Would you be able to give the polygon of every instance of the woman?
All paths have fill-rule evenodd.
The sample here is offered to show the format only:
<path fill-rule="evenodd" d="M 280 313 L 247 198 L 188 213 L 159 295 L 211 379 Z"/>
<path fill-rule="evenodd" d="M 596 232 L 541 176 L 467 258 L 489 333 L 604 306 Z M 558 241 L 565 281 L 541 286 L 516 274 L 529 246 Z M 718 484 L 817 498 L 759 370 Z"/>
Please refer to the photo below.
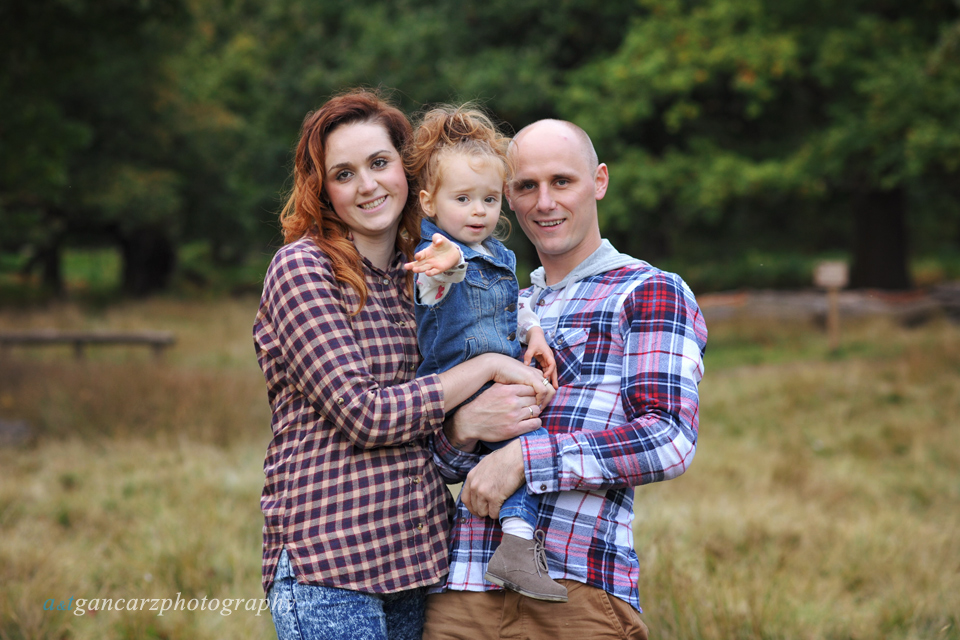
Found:
<path fill-rule="evenodd" d="M 488 381 L 526 385 L 516 396 L 503 415 L 519 406 L 530 413 L 520 433 L 539 427 L 538 410 L 554 393 L 537 372 L 506 356 L 488 353 L 441 374 L 414 378 L 419 360 L 411 297 L 412 281 L 401 266 L 411 258 L 420 231 L 415 199 L 401 153 L 412 134 L 406 116 L 371 92 L 356 91 L 333 98 L 304 120 L 295 160 L 293 191 L 281 215 L 286 243 L 270 264 L 254 329 L 255 342 L 271 405 L 273 438 L 265 458 L 263 578 L 279 638 L 341 638 L 412 639 L 421 637 L 424 587 L 439 582 L 447 572 L 447 535 L 452 504 L 427 448 L 427 442 L 442 426 L 444 411 L 465 401 Z"/>

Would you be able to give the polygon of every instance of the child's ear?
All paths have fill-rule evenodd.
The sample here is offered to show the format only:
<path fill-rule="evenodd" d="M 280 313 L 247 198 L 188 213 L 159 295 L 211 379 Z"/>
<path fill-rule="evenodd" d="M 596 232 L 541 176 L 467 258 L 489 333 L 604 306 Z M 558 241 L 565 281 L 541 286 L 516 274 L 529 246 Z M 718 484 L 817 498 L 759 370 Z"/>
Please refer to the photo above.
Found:
<path fill-rule="evenodd" d="M 435 217 L 434 204 L 432 194 L 425 190 L 421 190 L 419 194 L 420 205 L 425 214 L 429 217 Z"/>

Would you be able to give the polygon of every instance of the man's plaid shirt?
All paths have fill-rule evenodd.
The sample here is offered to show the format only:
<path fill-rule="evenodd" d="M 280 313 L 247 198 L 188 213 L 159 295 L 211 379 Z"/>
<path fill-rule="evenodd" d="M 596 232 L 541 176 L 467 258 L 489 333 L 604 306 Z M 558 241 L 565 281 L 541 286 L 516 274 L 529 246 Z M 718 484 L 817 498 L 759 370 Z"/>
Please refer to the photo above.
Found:
<path fill-rule="evenodd" d="M 399 252 L 387 273 L 363 260 L 368 297 L 359 315 L 348 315 L 360 302 L 353 289 L 335 280 L 330 262 L 309 239 L 303 239 L 280 249 L 269 267 L 254 332 L 257 355 L 266 380 L 274 435 L 266 453 L 261 507 L 264 515 L 262 579 L 264 590 L 269 591 L 281 549 L 286 547 L 299 582 L 377 593 L 388 593 L 438 583 L 447 572 L 449 517 L 453 504 L 424 441 L 443 425 L 443 392 L 437 376 L 414 378 L 419 361 L 412 303 L 405 297 L 406 277 Z"/>
<path fill-rule="evenodd" d="M 535 287 L 522 293 L 537 312 L 557 360 L 560 388 L 541 416 L 549 437 L 521 437 L 527 488 L 541 499 L 537 526 L 546 532 L 546 551 L 551 577 L 575 580 L 601 589 L 640 609 L 638 591 L 639 565 L 632 534 L 634 486 L 673 478 L 685 472 L 695 453 L 698 427 L 698 385 L 703 375 L 702 358 L 708 336 L 705 323 L 691 291 L 679 277 L 640 261 L 586 278 L 557 291 Z M 493 519 L 473 517 L 458 499 L 447 588 L 466 592 L 497 589 L 482 578 L 502 533 Z M 454 449 L 441 433 L 435 440 L 437 460 L 445 476 L 463 478 L 479 459 Z"/>

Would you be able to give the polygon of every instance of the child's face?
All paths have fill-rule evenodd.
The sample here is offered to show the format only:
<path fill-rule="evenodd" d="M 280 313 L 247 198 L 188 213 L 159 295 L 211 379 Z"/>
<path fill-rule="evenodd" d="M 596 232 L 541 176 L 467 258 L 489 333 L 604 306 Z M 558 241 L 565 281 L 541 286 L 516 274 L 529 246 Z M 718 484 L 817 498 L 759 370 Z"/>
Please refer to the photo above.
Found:
<path fill-rule="evenodd" d="M 462 243 L 474 243 L 482 241 L 493 233 L 500 216 L 503 185 L 502 166 L 493 158 L 476 157 L 463 154 L 451 154 L 441 158 L 439 168 L 440 186 L 432 192 L 421 191 L 420 198 L 423 209 L 443 231 Z"/>

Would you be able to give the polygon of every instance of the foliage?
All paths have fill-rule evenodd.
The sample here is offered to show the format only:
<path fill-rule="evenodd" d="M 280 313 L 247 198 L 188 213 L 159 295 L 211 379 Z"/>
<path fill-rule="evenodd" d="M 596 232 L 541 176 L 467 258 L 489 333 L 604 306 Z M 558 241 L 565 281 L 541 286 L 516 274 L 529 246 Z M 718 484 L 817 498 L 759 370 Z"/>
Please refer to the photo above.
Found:
<path fill-rule="evenodd" d="M 960 239 L 957 178 L 960 166 L 960 25 L 955 2 L 878 3 L 772 2 L 765 0 L 712 0 L 698 4 L 672 0 L 641 0 L 642 14 L 635 17 L 617 52 L 575 71 L 560 103 L 563 114 L 586 125 L 610 159 L 612 198 L 605 211 L 608 224 L 624 232 L 639 220 L 643 231 L 634 243 L 643 254 L 706 252 L 716 256 L 747 248 L 827 249 L 850 246 L 868 231 L 854 225 L 854 214 L 874 192 L 897 207 L 898 190 L 906 191 L 912 228 L 919 233 L 920 249 Z M 927 233 L 932 220 L 946 220 L 947 236 Z"/>
<path fill-rule="evenodd" d="M 854 2 L 743 0 L 642 0 L 599 4 L 586 0 L 421 1 L 211 0 L 37 0 L 0 6 L 0 138 L 0 212 L 4 227 L 0 251 L 25 256 L 23 271 L 41 271 L 48 286 L 62 289 L 61 252 L 68 246 L 114 244 L 123 255 L 122 282 L 129 293 L 147 292 L 172 282 L 179 248 L 203 242 L 215 265 L 237 265 L 280 240 L 275 218 L 288 184 L 290 155 L 303 116 L 337 91 L 360 85 L 385 88 L 411 114 L 432 103 L 476 99 L 512 130 L 541 117 L 567 117 L 586 127 L 611 170 L 612 186 L 601 208 L 603 231 L 622 249 L 652 261 L 735 260 L 738 254 L 849 252 L 862 264 L 878 251 L 903 272 L 910 256 L 955 249 L 960 240 L 960 13 L 954 0 Z M 529 245 L 518 238 L 511 243 L 524 263 L 536 261 Z"/>

